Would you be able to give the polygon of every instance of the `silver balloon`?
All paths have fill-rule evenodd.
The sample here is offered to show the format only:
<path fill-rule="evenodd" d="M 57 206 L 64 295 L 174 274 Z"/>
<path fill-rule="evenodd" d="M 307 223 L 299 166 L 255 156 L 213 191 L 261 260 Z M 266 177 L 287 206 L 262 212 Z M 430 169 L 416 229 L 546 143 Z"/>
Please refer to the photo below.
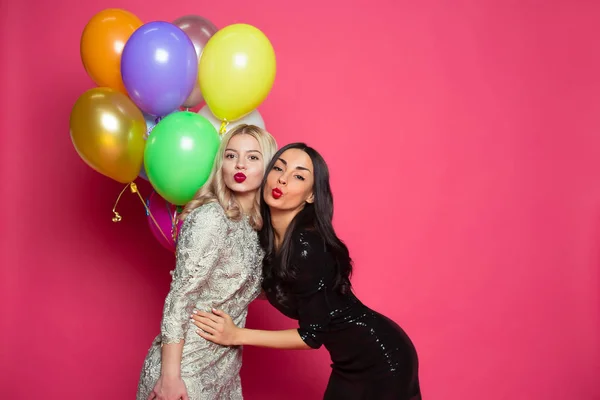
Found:
<path fill-rule="evenodd" d="M 197 15 L 187 15 L 176 19 L 173 24 L 177 26 L 184 31 L 191 40 L 195 48 L 198 59 L 200 59 L 202 52 L 208 41 L 218 30 L 218 29 L 212 22 L 205 18 Z M 183 104 L 183 107 L 189 108 L 197 106 L 204 99 L 197 82 L 192 92 Z"/>

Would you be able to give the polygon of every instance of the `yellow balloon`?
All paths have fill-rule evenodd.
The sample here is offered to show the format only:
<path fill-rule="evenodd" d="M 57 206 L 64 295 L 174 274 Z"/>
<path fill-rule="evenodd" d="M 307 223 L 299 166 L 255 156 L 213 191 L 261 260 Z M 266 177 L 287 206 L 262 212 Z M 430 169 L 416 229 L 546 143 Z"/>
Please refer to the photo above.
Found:
<path fill-rule="evenodd" d="M 138 175 L 143 162 L 145 143 L 146 124 L 143 114 L 125 94 L 107 87 L 101 87 L 88 90 L 78 98 L 71 112 L 70 119 L 70 133 L 73 144 L 80 157 L 92 168 L 98 172 L 119 182 L 126 183 L 132 182 Z"/>
<path fill-rule="evenodd" d="M 221 29 L 209 40 L 202 53 L 199 64 L 199 83 L 201 91 L 208 106 L 214 115 L 222 121 L 233 121 L 243 117 L 253 111 L 265 100 L 273 85 L 276 72 L 276 63 L 274 50 L 268 38 L 256 27 L 246 24 L 234 24 Z"/>

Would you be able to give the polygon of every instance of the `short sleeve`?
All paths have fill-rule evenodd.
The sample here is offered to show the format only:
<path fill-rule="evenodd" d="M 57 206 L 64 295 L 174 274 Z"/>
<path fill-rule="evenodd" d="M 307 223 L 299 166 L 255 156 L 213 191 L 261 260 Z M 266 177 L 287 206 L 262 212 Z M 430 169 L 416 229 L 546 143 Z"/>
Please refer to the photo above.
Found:
<path fill-rule="evenodd" d="M 293 261 L 296 269 L 296 278 L 292 290 L 297 302 L 299 325 L 298 332 L 303 341 L 312 348 L 316 349 L 321 347 L 325 334 L 329 331 L 330 319 L 330 309 L 328 301 L 328 287 L 332 281 L 333 267 L 333 259 L 326 249 L 323 241 L 316 233 L 308 232 L 300 232 L 294 242 Z"/>
<path fill-rule="evenodd" d="M 165 301 L 161 326 L 161 337 L 163 343 L 177 343 L 182 340 L 189 325 L 190 317 L 202 287 L 210 277 L 218 261 L 220 250 L 224 241 L 227 229 L 226 218 L 220 205 L 216 203 L 208 203 L 194 210 L 185 218 L 180 231 L 176 252 L 176 267 L 172 274 L 172 280 L 170 290 Z"/>

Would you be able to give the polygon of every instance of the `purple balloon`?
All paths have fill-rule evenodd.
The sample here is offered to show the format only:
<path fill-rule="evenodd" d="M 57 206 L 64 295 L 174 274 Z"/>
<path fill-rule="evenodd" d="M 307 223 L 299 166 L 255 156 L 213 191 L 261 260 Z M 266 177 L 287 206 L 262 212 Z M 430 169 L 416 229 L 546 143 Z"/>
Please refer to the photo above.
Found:
<path fill-rule="evenodd" d="M 176 242 L 173 238 L 173 234 L 176 228 L 178 233 L 182 223 L 177 220 L 179 214 L 178 209 L 176 206 L 168 202 L 155 192 L 152 192 L 146 202 L 147 207 L 159 226 L 155 224 L 151 217 L 147 211 L 147 218 L 150 229 L 153 235 L 162 246 L 168 250 L 174 252 L 176 248 Z"/>
<path fill-rule="evenodd" d="M 169 22 L 158 21 L 145 24 L 136 30 L 126 43 L 123 50 L 121 61 L 121 71 L 123 82 L 132 101 L 145 113 L 157 116 L 164 116 L 177 109 L 182 105 L 191 93 L 195 86 L 198 78 L 198 59 L 193 43 L 183 30 Z"/>

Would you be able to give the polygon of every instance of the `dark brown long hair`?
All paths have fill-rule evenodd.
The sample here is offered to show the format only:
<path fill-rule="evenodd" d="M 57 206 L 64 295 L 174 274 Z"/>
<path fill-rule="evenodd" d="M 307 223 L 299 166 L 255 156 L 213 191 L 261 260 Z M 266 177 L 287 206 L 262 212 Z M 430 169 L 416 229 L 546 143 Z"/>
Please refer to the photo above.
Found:
<path fill-rule="evenodd" d="M 317 151 L 303 143 L 291 143 L 281 148 L 273 157 L 267 168 L 261 187 L 260 194 L 261 213 L 264 221 L 263 227 L 260 231 L 260 238 L 261 244 L 266 254 L 263 261 L 263 276 L 266 282 L 273 281 L 277 296 L 279 300 L 284 302 L 289 298 L 284 287 L 296 277 L 296 266 L 292 258 L 293 250 L 293 243 L 292 238 L 299 229 L 307 229 L 314 230 L 322 238 L 327 249 L 333 256 L 336 262 L 336 268 L 333 289 L 344 293 L 351 290 L 350 278 L 352 273 L 352 263 L 347 246 L 338 238 L 333 227 L 333 197 L 330 185 L 328 165 Z M 303 151 L 311 158 L 313 165 L 314 183 L 313 190 L 314 202 L 306 205 L 294 218 L 288 228 L 279 250 L 275 249 L 275 234 L 271 222 L 271 215 L 269 207 L 264 200 L 264 189 L 268 175 L 281 155 L 288 149 L 298 149 Z"/>

